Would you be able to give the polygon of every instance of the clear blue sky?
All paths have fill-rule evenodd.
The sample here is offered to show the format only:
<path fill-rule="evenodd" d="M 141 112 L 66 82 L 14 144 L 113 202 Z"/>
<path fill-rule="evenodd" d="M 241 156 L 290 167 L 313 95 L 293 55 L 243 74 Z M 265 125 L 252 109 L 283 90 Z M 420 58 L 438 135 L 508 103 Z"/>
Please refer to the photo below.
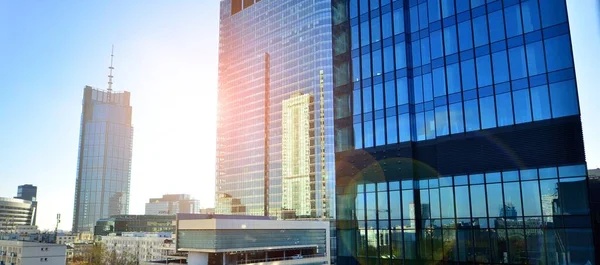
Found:
<path fill-rule="evenodd" d="M 71 229 L 82 91 L 85 84 L 105 89 L 111 43 L 115 45 L 115 89 L 132 91 L 133 121 L 135 127 L 130 206 L 131 213 L 143 213 L 146 199 L 166 193 L 189 193 L 200 199 L 206 207 L 213 205 L 216 100 L 219 0 L 179 0 L 169 1 L 147 0 L 89 0 L 85 1 L 67 0 L 42 1 L 26 0 L 0 0 L 0 119 L 0 196 L 14 196 L 18 185 L 28 183 L 38 186 L 40 228 L 53 228 L 55 213 L 63 214 L 62 229 Z M 600 58 L 600 7 L 596 0 L 568 0 L 574 45 L 588 162 L 590 167 L 600 167 L 600 88 L 600 74 L 596 65 Z"/>

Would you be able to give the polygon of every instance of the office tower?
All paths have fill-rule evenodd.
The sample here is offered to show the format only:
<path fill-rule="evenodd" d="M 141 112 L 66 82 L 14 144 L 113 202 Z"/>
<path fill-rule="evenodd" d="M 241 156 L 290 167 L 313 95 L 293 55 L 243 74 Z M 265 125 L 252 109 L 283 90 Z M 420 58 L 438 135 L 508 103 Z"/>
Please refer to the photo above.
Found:
<path fill-rule="evenodd" d="M 17 230 L 18 226 L 24 226 L 35 225 L 34 220 L 37 210 L 32 201 L 14 198 L 6 198 L 0 197 L 0 232 L 13 232 Z"/>
<path fill-rule="evenodd" d="M 32 225 L 36 225 L 37 209 L 37 187 L 30 184 L 26 184 L 24 185 L 18 186 L 18 190 L 17 195 L 14 199 L 19 199 L 26 200 L 32 202 L 33 211 L 32 212 L 33 214 L 31 223 Z"/>
<path fill-rule="evenodd" d="M 37 187 L 30 184 L 24 184 L 26 185 L 22 185 L 18 186 L 18 190 L 17 195 L 15 198 L 20 199 L 31 201 L 37 201 Z"/>
<path fill-rule="evenodd" d="M 174 215 L 178 213 L 199 213 L 200 209 L 200 201 L 193 199 L 191 195 L 185 194 L 167 194 L 162 196 L 162 198 L 151 198 L 145 206 L 145 215 Z"/>
<path fill-rule="evenodd" d="M 565 0 L 486 1 L 422 0 L 333 0 L 334 89 L 338 250 L 338 264 L 423 264 L 443 261 L 450 264 L 482 263 L 537 264 L 595 264 L 593 232 L 590 215 L 588 182 L 569 25 Z M 391 235 L 391 244 L 383 244 L 368 234 Z"/>
<path fill-rule="evenodd" d="M 291 210 L 295 216 L 300 216 L 311 217 L 311 210 L 316 208 L 311 204 L 311 185 L 311 179 L 314 183 L 314 155 L 311 156 L 311 151 L 314 147 L 314 128 L 313 130 L 314 123 L 312 118 L 313 112 L 313 107 L 311 95 L 296 94 L 282 102 L 283 111 L 282 119 L 282 211 Z"/>
<path fill-rule="evenodd" d="M 111 61 L 109 87 L 106 91 L 88 86 L 84 87 L 83 104 L 80 132 L 79 149 L 73 223 L 73 232 L 92 232 L 97 220 L 114 215 L 127 214 L 129 210 L 129 201 L 133 132 L 133 128 L 131 124 L 132 110 L 130 103 L 130 92 L 125 91 L 121 92 L 112 91 L 112 63 Z"/>
<path fill-rule="evenodd" d="M 332 77 L 331 28 L 331 6 L 329 0 L 221 0 L 217 137 L 216 188 L 216 213 L 269 216 L 280 218 L 316 218 L 333 216 L 334 173 Z M 284 189 L 294 191 L 285 195 Z"/>

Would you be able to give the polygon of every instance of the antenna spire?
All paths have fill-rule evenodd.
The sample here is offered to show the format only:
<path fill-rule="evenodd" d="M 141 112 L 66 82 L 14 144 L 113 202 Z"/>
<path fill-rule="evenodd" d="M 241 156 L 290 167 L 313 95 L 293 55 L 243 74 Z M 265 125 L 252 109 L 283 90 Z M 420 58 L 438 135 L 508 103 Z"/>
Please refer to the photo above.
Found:
<path fill-rule="evenodd" d="M 113 80 L 112 82 L 113 77 L 112 72 L 114 69 L 113 65 L 114 51 L 114 45 L 112 45 L 111 56 L 111 63 L 109 69 L 110 71 L 108 76 L 109 78 L 108 85 L 108 89 L 107 89 L 109 93 L 112 92 L 112 88 Z"/>

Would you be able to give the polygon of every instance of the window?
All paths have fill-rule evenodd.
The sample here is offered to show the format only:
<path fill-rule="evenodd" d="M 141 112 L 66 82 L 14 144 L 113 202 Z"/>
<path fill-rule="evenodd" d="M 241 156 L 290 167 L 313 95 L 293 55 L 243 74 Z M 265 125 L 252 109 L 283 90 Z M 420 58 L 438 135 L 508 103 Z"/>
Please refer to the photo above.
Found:
<path fill-rule="evenodd" d="M 402 69 L 406 67 L 406 51 L 405 42 L 400 42 L 395 45 L 395 53 L 396 65 L 396 69 Z"/>
<path fill-rule="evenodd" d="M 471 216 L 470 202 L 469 193 L 469 187 L 467 186 L 457 186 L 459 187 L 455 187 L 456 205 L 456 217 L 459 218 L 470 218 Z"/>
<path fill-rule="evenodd" d="M 361 61 L 362 63 L 362 77 L 363 79 L 370 78 L 371 76 L 371 54 L 369 53 L 362 55 Z"/>
<path fill-rule="evenodd" d="M 429 18 L 429 19 L 431 22 L 436 21 L 441 19 L 440 16 L 440 7 L 439 0 L 428 0 Z"/>
<path fill-rule="evenodd" d="M 435 59 L 439 58 L 443 56 L 443 47 L 442 35 L 441 31 L 438 30 L 430 33 L 431 49 L 431 59 Z"/>
<path fill-rule="evenodd" d="M 393 46 L 386 46 L 388 47 L 384 47 L 383 51 L 384 67 L 384 72 L 386 73 L 390 72 L 394 70 L 394 53 Z"/>
<path fill-rule="evenodd" d="M 481 114 L 481 121 L 482 129 L 486 129 L 496 127 L 495 107 L 494 98 L 493 96 L 488 96 L 490 97 L 480 98 Z"/>
<path fill-rule="evenodd" d="M 352 60 L 352 68 L 353 72 L 352 73 L 353 75 L 352 80 L 355 81 L 359 81 L 361 77 L 360 74 L 361 68 L 360 61 L 360 57 L 353 57 Z"/>
<path fill-rule="evenodd" d="M 470 186 L 471 195 L 471 199 L 472 215 L 474 217 L 485 217 L 487 216 L 486 211 L 486 205 L 485 186 L 483 185 L 474 185 Z"/>
<path fill-rule="evenodd" d="M 469 5 L 469 1 L 456 1 L 456 13 L 458 14 L 464 11 L 465 11 L 469 10 L 470 6 Z"/>
<path fill-rule="evenodd" d="M 543 0 L 539 2 L 540 6 L 540 10 L 542 21 L 542 25 L 544 28 L 566 22 L 567 20 L 567 10 L 565 5 L 566 1 L 564 0 Z"/>
<path fill-rule="evenodd" d="M 386 144 L 386 140 L 385 138 L 386 134 L 385 123 L 384 119 L 378 119 L 376 120 L 375 120 L 376 144 L 376 146 L 381 146 Z"/>
<path fill-rule="evenodd" d="M 408 88 L 407 79 L 408 78 L 405 77 L 397 79 L 397 93 L 398 105 L 402 105 L 407 104 L 409 103 L 408 96 Z"/>
<path fill-rule="evenodd" d="M 476 88 L 476 83 L 475 66 L 474 61 L 473 59 L 461 62 L 462 80 L 462 87 L 464 91 L 469 90 Z"/>
<path fill-rule="evenodd" d="M 546 72 L 545 63 L 545 59 L 543 45 L 541 41 L 533 43 L 527 44 L 526 48 L 527 54 L 527 63 L 530 76 L 541 74 Z"/>
<path fill-rule="evenodd" d="M 471 21 L 470 20 L 466 21 L 465 21 L 458 24 L 458 28 L 459 42 L 460 51 L 464 51 L 473 48 L 472 32 L 471 25 Z"/>
<path fill-rule="evenodd" d="M 371 10 L 375 10 L 375 9 L 379 8 L 379 0 L 370 0 L 370 8 Z"/>
<path fill-rule="evenodd" d="M 393 11 L 394 30 L 394 34 L 396 35 L 404 32 L 404 13 L 403 8 L 401 8 Z"/>
<path fill-rule="evenodd" d="M 369 34 L 370 34 L 369 23 L 368 21 L 365 21 L 360 24 L 361 36 L 360 40 L 361 42 L 361 46 L 365 46 L 370 43 Z"/>
<path fill-rule="evenodd" d="M 387 144 L 393 144 L 398 142 L 398 131 L 397 120 L 397 116 L 391 116 L 386 118 L 387 138 Z"/>
<path fill-rule="evenodd" d="M 508 81 L 509 81 L 509 73 L 507 55 L 506 51 L 502 50 L 504 51 L 497 52 L 492 54 L 492 58 L 494 77 L 494 83 L 499 84 L 497 83 L 502 83 Z"/>
<path fill-rule="evenodd" d="M 548 72 L 567 68 L 572 67 L 573 61 L 571 53 L 571 48 L 570 39 L 568 35 L 563 35 L 556 37 L 544 40 L 546 55 Z"/>
<path fill-rule="evenodd" d="M 464 105 L 465 117 L 466 131 L 473 131 L 478 130 L 480 129 L 479 110 L 477 98 L 472 100 L 466 101 L 465 100 Z"/>
<path fill-rule="evenodd" d="M 423 112 L 420 112 L 415 114 L 415 119 L 416 133 L 417 141 L 421 141 L 426 139 L 425 132 L 425 117 Z M 402 138 L 402 133 L 401 136 Z"/>
<path fill-rule="evenodd" d="M 356 149 L 360 149 L 363 148 L 362 139 L 363 141 L 362 132 L 362 127 L 360 123 L 356 123 L 353 125 L 354 133 L 354 145 Z"/>
<path fill-rule="evenodd" d="M 420 29 L 424 29 L 428 27 L 428 23 L 427 8 L 427 3 L 423 3 L 419 5 L 419 25 Z"/>
<path fill-rule="evenodd" d="M 352 100 L 354 103 L 353 102 L 352 112 L 354 115 L 361 114 L 362 112 L 361 103 L 360 90 L 355 90 L 353 91 L 352 92 Z"/>
<path fill-rule="evenodd" d="M 420 45 L 420 41 L 418 40 L 411 42 L 412 60 L 413 60 L 412 63 L 414 67 L 420 66 L 421 64 Z"/>
<path fill-rule="evenodd" d="M 373 147 L 374 143 L 373 138 L 374 138 L 373 131 L 373 121 L 365 121 L 364 124 L 364 147 L 367 148 Z"/>
<path fill-rule="evenodd" d="M 381 32 L 379 16 L 371 20 L 371 40 L 373 43 L 377 42 L 381 40 Z"/>
<path fill-rule="evenodd" d="M 350 12 L 350 18 L 353 18 L 358 17 L 358 0 L 350 0 L 349 6 Z"/>
<path fill-rule="evenodd" d="M 541 29 L 540 21 L 538 5 L 538 0 L 528 0 L 521 3 L 522 12 L 523 28 L 525 33 L 531 32 L 537 30 Z"/>
<path fill-rule="evenodd" d="M 502 10 L 498 10 L 489 14 L 488 18 L 490 37 L 490 42 L 493 43 L 497 41 L 505 39 L 504 30 L 504 21 L 503 12 Z"/>
<path fill-rule="evenodd" d="M 531 88 L 531 97 L 532 111 L 534 120 L 541 120 L 548 119 L 551 117 L 549 96 L 548 91 L 548 87 L 545 85 Z"/>
<path fill-rule="evenodd" d="M 434 111 L 429 111 L 425 112 L 425 121 L 426 139 L 434 139 L 436 134 L 435 116 Z"/>
<path fill-rule="evenodd" d="M 517 91 L 513 92 L 513 99 L 515 119 L 515 123 L 519 124 L 528 122 L 532 121 L 531 109 L 530 98 L 528 89 L 524 89 Z"/>
<path fill-rule="evenodd" d="M 391 12 L 388 12 L 384 14 L 383 13 L 382 18 L 383 34 L 383 38 L 386 39 L 392 36 L 393 35 L 392 22 L 392 16 Z"/>
<path fill-rule="evenodd" d="M 481 57 L 477 57 L 476 61 L 478 86 L 481 87 L 487 86 L 492 84 L 492 76 L 490 62 L 490 55 L 486 55 Z"/>
<path fill-rule="evenodd" d="M 455 11 L 454 6 L 454 0 L 441 0 L 442 10 L 443 18 L 450 17 L 448 16 L 454 15 Z"/>
<path fill-rule="evenodd" d="M 372 94 L 371 87 L 366 87 L 362 89 L 363 103 L 363 113 L 368 113 L 373 111 L 372 104 Z"/>
<path fill-rule="evenodd" d="M 429 101 L 433 100 L 433 85 L 432 80 L 431 73 L 427 73 L 422 76 L 423 78 L 423 100 L 425 101 Z"/>
<path fill-rule="evenodd" d="M 360 0 L 360 14 L 364 14 L 368 12 L 369 10 L 368 0 Z"/>
<path fill-rule="evenodd" d="M 390 80 L 392 81 L 387 81 L 385 84 L 385 107 L 388 108 L 396 106 L 396 92 L 394 80 Z"/>
<path fill-rule="evenodd" d="M 525 216 L 542 216 L 541 207 L 541 201 L 538 182 L 536 181 L 525 181 L 521 183 L 523 192 L 526 192 L 526 196 L 523 196 L 523 208 Z"/>
<path fill-rule="evenodd" d="M 509 50 L 510 67 L 511 77 L 513 80 L 523 78 L 527 76 L 527 64 L 525 58 L 525 51 L 523 46 L 518 46 L 520 47 L 513 48 Z"/>
<path fill-rule="evenodd" d="M 497 112 L 498 126 L 505 126 L 513 124 L 513 111 L 512 104 L 511 93 L 504 93 L 496 96 L 496 106 Z"/>
<path fill-rule="evenodd" d="M 444 188 L 440 188 L 440 196 L 441 206 L 442 218 L 453 218 L 455 217 L 454 206 L 454 195 L 453 188 L 451 187 L 442 187 Z"/>
<path fill-rule="evenodd" d="M 460 133 L 464 132 L 463 111 L 462 107 L 462 103 L 458 103 L 450 104 L 449 108 L 450 126 L 452 135 L 453 134 Z"/>
<path fill-rule="evenodd" d="M 504 215 L 503 209 L 504 205 L 502 193 L 502 184 L 487 184 L 486 187 L 487 191 L 488 213 L 489 217 L 499 217 Z"/>
<path fill-rule="evenodd" d="M 383 71 L 382 66 L 383 68 L 381 54 L 381 50 L 377 50 L 372 52 L 373 68 L 373 76 L 377 76 L 381 75 Z"/>
<path fill-rule="evenodd" d="M 578 99 L 577 96 L 576 85 L 574 80 L 570 80 L 551 84 L 550 85 L 550 91 L 552 114 L 553 118 L 575 115 L 579 113 Z"/>
<path fill-rule="evenodd" d="M 456 63 L 454 64 L 448 65 L 446 69 L 447 73 L 448 94 L 452 94 L 461 91 L 460 78 L 460 72 L 459 65 L 460 64 Z"/>
<path fill-rule="evenodd" d="M 453 54 L 458 52 L 457 36 L 456 27 L 455 25 L 444 28 L 444 37 L 445 43 L 444 41 L 446 55 L 448 55 Z"/>
<path fill-rule="evenodd" d="M 411 140 L 412 139 L 411 132 L 411 123 L 409 113 L 405 114 L 399 115 L 399 126 L 400 132 L 399 139 L 400 137 L 400 142 L 406 142 Z"/>
<path fill-rule="evenodd" d="M 359 48 L 360 46 L 359 32 L 359 28 L 358 25 L 355 25 L 351 27 L 352 47 L 353 50 Z"/>
<path fill-rule="evenodd" d="M 488 40 L 488 35 L 487 20 L 485 15 L 473 19 L 473 27 L 475 43 L 475 47 L 478 47 L 489 43 Z"/>
<path fill-rule="evenodd" d="M 435 97 L 439 96 L 446 95 L 446 84 L 444 68 L 437 68 L 433 70 L 433 77 L 434 95 Z"/>
<path fill-rule="evenodd" d="M 435 118 L 436 134 L 437 136 L 441 136 L 448 135 L 449 133 L 448 117 L 448 113 L 447 106 L 443 106 L 435 108 Z"/>
<path fill-rule="evenodd" d="M 382 85 L 381 83 L 374 86 L 374 103 L 375 111 L 384 109 L 384 100 L 383 87 L 383 83 Z"/>
<path fill-rule="evenodd" d="M 421 42 L 421 57 L 422 63 L 423 65 L 431 63 L 430 62 L 431 57 L 430 54 L 430 42 L 428 37 L 421 39 L 420 44 Z"/>
<path fill-rule="evenodd" d="M 415 32 L 419 30 L 418 15 L 418 6 L 414 6 L 409 9 L 410 15 L 410 24 L 411 32 Z"/>
<path fill-rule="evenodd" d="M 508 39 L 509 38 L 522 34 L 521 12 L 520 5 L 516 4 L 518 5 L 513 5 L 505 9 L 506 25 L 506 29 Z"/>
<path fill-rule="evenodd" d="M 415 76 L 413 79 L 413 88 L 414 88 L 413 92 L 414 98 L 414 102 L 415 104 L 422 103 L 423 101 L 423 96 L 422 81 L 422 77 L 420 76 Z"/>

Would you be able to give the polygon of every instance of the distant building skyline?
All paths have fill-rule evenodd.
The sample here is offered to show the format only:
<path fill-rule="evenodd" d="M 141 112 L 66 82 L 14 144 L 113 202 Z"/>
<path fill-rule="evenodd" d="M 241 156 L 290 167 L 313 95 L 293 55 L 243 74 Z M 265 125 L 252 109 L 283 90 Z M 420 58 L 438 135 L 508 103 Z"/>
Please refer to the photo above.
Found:
<path fill-rule="evenodd" d="M 149 199 L 149 202 L 145 204 L 145 215 L 173 215 L 179 213 L 200 213 L 200 201 L 193 198 L 188 194 L 166 194 L 159 198 L 153 198 Z"/>
<path fill-rule="evenodd" d="M 126 91 L 122 92 L 97 89 L 87 86 L 84 89 L 80 131 L 79 154 L 77 169 L 77 173 L 72 232 L 92 232 L 97 220 L 114 215 L 128 214 L 129 210 L 129 205 L 133 135 L 133 128 L 131 124 L 132 110 L 130 103 L 130 93 Z M 112 85 L 112 76 L 108 86 Z"/>

